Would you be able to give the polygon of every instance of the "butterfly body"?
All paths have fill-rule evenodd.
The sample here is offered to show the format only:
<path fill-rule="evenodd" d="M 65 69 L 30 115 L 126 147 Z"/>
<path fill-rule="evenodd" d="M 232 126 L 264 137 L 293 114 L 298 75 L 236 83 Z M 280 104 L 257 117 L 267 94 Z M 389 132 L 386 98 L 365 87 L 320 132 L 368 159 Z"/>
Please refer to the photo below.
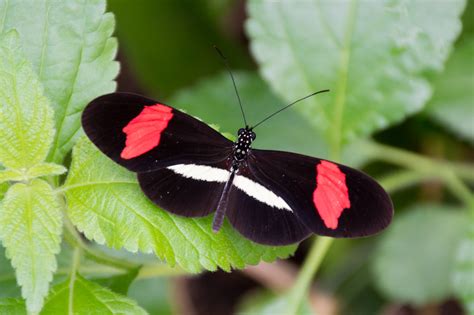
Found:
<path fill-rule="evenodd" d="M 247 126 L 238 130 L 236 142 L 232 142 L 201 121 L 168 105 L 137 95 L 125 93 L 114 93 L 97 98 L 88 105 L 82 116 L 83 128 L 90 139 L 102 152 L 117 163 L 136 173 L 141 189 L 151 201 L 166 211 L 186 217 L 200 217 L 214 214 L 212 229 L 217 233 L 226 218 L 244 236 L 256 242 L 273 245 L 284 245 L 301 241 L 313 233 L 336 237 L 355 237 L 371 235 L 383 229 L 390 223 L 393 213 L 392 203 L 385 191 L 372 179 L 360 171 L 329 161 L 289 152 L 262 150 L 251 148 L 256 136 L 252 128 Z"/>

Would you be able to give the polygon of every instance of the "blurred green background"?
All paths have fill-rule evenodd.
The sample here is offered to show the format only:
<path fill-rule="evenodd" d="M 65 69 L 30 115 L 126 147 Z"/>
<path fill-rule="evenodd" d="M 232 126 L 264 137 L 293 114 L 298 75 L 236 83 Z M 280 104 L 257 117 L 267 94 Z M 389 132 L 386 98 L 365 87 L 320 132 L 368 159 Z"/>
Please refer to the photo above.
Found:
<path fill-rule="evenodd" d="M 272 76 L 299 76 L 289 71 L 283 74 L 270 66 L 278 52 L 260 53 L 261 46 L 279 40 L 278 36 L 260 41 L 258 35 L 249 36 L 250 25 L 245 26 L 248 15 L 247 1 L 141 1 L 131 4 L 127 1 L 109 1 L 109 9 L 116 15 L 121 67 L 118 90 L 139 92 L 167 102 L 220 127 L 221 131 L 234 134 L 242 122 L 230 79 L 212 45 L 217 45 L 225 53 L 234 71 L 247 115 L 251 121 L 255 121 L 290 101 L 296 95 L 289 84 L 287 92 L 268 78 Z M 315 286 L 329 296 L 329 303 L 341 314 L 466 314 L 463 298 L 468 295 L 472 311 L 474 279 L 472 272 L 473 241 L 465 230 L 473 221 L 465 206 L 438 181 L 434 180 L 398 189 L 391 194 L 397 209 L 393 225 L 380 236 L 362 240 L 337 240 L 325 260 Z M 431 57 L 421 44 L 417 57 L 409 60 L 433 90 L 433 96 L 418 106 L 424 110 L 414 110 L 390 123 L 381 122 L 374 137 L 378 141 L 431 158 L 472 163 L 474 155 L 472 148 L 474 136 L 474 74 L 473 55 L 474 31 L 473 2 L 470 1 L 462 16 L 462 30 L 453 47 L 442 47 L 449 58 L 446 65 L 441 57 L 438 65 L 423 66 Z M 268 312 L 263 305 L 272 298 L 262 292 L 268 290 L 245 273 L 223 274 L 218 272 L 180 281 L 179 289 L 186 292 L 187 307 L 197 314 L 229 314 L 237 311 Z M 294 108 L 277 117 L 258 132 L 256 147 L 282 149 L 329 158 L 331 150 L 323 132 L 310 121 L 315 112 Z M 318 21 L 307 21 L 303 15 L 289 30 L 302 36 L 291 39 L 293 47 L 303 60 L 303 69 L 307 60 L 338 54 L 337 47 L 332 48 L 324 43 L 331 34 L 330 28 L 337 33 L 344 25 L 343 2 L 323 3 L 321 11 L 327 28 L 322 34 L 312 29 Z M 362 167 L 378 179 L 392 171 L 404 175 L 399 169 L 383 161 L 375 161 L 368 158 L 364 147 L 350 141 L 343 153 L 343 162 Z M 434 2 L 405 1 L 408 8 L 407 17 L 422 27 L 443 14 Z M 271 6 L 280 6 L 279 1 L 266 2 L 259 9 L 269 12 L 262 20 L 269 22 L 267 34 L 280 34 L 279 27 L 287 22 L 282 16 L 271 17 Z M 461 276 L 465 292 L 453 289 L 453 271 L 456 255 L 470 255 L 472 261 L 463 263 L 466 272 Z M 310 80 L 328 82 L 326 72 L 339 70 L 325 67 L 325 60 L 319 60 L 320 68 L 308 67 Z M 157 300 L 148 301 L 138 293 L 138 287 L 149 288 L 150 282 L 133 285 L 131 294 L 157 313 Z M 378 59 L 381 63 L 366 67 L 358 76 L 369 77 L 386 68 L 383 59 Z M 362 84 L 354 94 L 392 93 L 381 87 L 379 91 L 368 90 L 378 84 Z M 363 42 L 365 37 L 375 37 L 371 34 L 356 34 L 361 42 L 353 42 L 354 47 L 363 46 L 369 59 L 373 48 Z M 304 260 L 307 244 L 303 243 L 291 263 L 299 266 Z M 168 280 L 155 280 L 160 283 L 156 296 L 161 295 L 165 287 L 177 289 Z M 361 66 L 348 69 L 358 71 L 366 61 L 361 55 L 356 57 Z M 286 7 L 291 16 L 292 6 L 297 7 L 303 2 L 295 1 Z M 458 253 L 461 239 L 466 241 L 463 254 Z M 318 47 L 318 42 L 324 51 L 303 50 L 309 47 Z M 337 90 L 338 86 L 324 86 L 314 83 L 317 87 Z M 174 296 L 167 304 L 183 303 Z M 304 41 L 313 41 L 313 45 L 299 45 Z M 397 1 L 388 1 L 384 3 L 388 8 Z M 323 95 L 317 102 L 330 102 Z M 253 292 L 258 291 L 262 298 L 256 299 Z M 416 88 L 422 95 L 423 85 Z M 442 1 L 440 7 L 451 5 Z M 378 36 L 385 35 L 382 27 Z M 413 41 L 425 40 L 414 36 Z M 256 7 L 260 1 L 251 1 Z M 377 16 L 364 17 L 377 20 Z M 295 73 L 303 70 L 295 67 Z M 353 120 L 359 119 L 355 112 Z"/>

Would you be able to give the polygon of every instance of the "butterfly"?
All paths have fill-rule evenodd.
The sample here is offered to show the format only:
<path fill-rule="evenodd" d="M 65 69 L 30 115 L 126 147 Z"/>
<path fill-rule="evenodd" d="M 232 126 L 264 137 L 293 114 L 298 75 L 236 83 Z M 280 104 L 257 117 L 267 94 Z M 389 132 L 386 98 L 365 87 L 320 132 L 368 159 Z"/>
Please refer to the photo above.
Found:
<path fill-rule="evenodd" d="M 95 98 L 85 109 L 82 116 L 82 126 L 87 136 L 103 153 L 120 165 L 137 174 L 138 181 L 142 191 L 152 202 L 168 212 L 187 217 L 203 217 L 215 212 L 212 228 L 216 233 L 221 227 L 226 216 L 232 226 L 245 237 L 257 243 L 272 245 L 284 245 L 299 242 L 313 234 L 335 237 L 357 237 L 366 236 L 379 232 L 390 223 L 393 213 L 393 207 L 390 197 L 374 179 L 355 169 L 330 161 L 288 152 L 255 149 L 251 147 L 256 138 L 255 127 L 246 126 L 238 130 L 236 142 L 231 141 L 203 122 L 171 106 L 139 95 L 126 93 L 114 93 Z"/>

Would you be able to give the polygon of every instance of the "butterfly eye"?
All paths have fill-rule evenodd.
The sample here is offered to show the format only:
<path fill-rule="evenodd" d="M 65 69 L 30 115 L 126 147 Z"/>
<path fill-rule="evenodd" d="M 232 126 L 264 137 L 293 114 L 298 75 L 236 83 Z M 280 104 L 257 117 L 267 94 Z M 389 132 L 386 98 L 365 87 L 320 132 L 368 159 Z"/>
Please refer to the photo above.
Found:
<path fill-rule="evenodd" d="M 238 135 L 240 135 L 246 130 L 244 128 L 240 128 L 238 131 Z"/>
<path fill-rule="evenodd" d="M 251 132 L 251 135 L 252 141 L 256 139 L 256 134 L 253 132 Z"/>

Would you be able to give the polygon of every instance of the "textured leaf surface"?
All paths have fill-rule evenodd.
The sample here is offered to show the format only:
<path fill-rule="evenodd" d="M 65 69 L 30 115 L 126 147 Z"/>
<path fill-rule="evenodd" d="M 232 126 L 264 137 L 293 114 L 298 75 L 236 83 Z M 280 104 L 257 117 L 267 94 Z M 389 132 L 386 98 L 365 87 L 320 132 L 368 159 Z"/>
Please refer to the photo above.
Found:
<path fill-rule="evenodd" d="M 474 314 L 474 226 L 471 216 L 471 223 L 469 228 L 466 232 L 457 250 L 454 269 L 451 280 L 452 280 L 453 287 L 457 297 L 460 297 L 464 305 L 467 314 Z"/>
<path fill-rule="evenodd" d="M 247 22 L 247 32 L 251 39 L 251 49 L 260 66 L 261 73 L 279 95 L 290 101 L 321 89 L 330 88 L 332 93 L 306 100 L 304 106 L 297 106 L 313 124 L 324 132 L 332 145 L 337 148 L 343 143 L 356 137 L 363 137 L 402 120 L 406 115 L 419 111 L 432 93 L 429 84 L 423 77 L 423 72 L 441 70 L 450 48 L 461 28 L 459 17 L 464 7 L 464 0 L 431 2 L 428 15 L 425 1 L 338 1 L 337 5 L 328 0 L 290 1 L 253 0 L 249 2 L 248 9 L 250 18 Z"/>
<path fill-rule="evenodd" d="M 17 281 L 22 288 L 22 295 L 26 300 L 27 307 L 30 312 L 38 312 L 43 304 L 43 298 L 47 294 L 49 283 L 57 266 L 55 256 L 59 252 L 60 248 L 62 225 L 62 215 L 59 203 L 53 190 L 46 182 L 38 179 L 28 185 L 21 183 L 13 185 L 7 192 L 0 209 L 0 237 L 6 249 L 6 255 L 15 269 Z"/>
<path fill-rule="evenodd" d="M 82 0 L 60 1 L 55 0 L 35 1 L 16 1 L 0 0 L 0 11 L 3 15 L 0 19 L 0 32 L 14 28 L 19 32 L 24 50 L 44 86 L 46 96 L 51 100 L 55 113 L 55 124 L 57 132 L 53 148 L 50 156 L 54 162 L 61 162 L 63 157 L 72 147 L 78 135 L 80 128 L 80 115 L 85 105 L 95 97 L 115 90 L 115 84 L 113 80 L 117 74 L 119 66 L 114 60 L 117 48 L 117 40 L 111 37 L 115 23 L 113 14 L 105 12 L 105 0 Z"/>
<path fill-rule="evenodd" d="M 83 278 L 79 275 L 75 275 L 68 279 L 64 282 L 53 287 L 46 301 L 42 314 L 125 314 L 146 314 L 146 312 L 133 301 L 98 285 Z"/>
<path fill-rule="evenodd" d="M 26 315 L 27 313 L 25 307 L 24 301 L 23 301 L 19 299 L 13 299 L 9 298 L 11 299 L 0 299 L 0 315 Z"/>
<path fill-rule="evenodd" d="M 43 176 L 54 175 L 60 175 L 66 172 L 67 170 L 64 166 L 52 163 L 41 163 L 39 164 L 34 166 L 28 170 L 27 174 L 26 174 L 28 178 L 34 178 Z"/>
<path fill-rule="evenodd" d="M 474 38 L 472 36 L 459 43 L 447 63 L 445 71 L 439 76 L 435 82 L 435 93 L 427 109 L 428 114 L 435 120 L 442 124 L 459 136 L 474 143 L 474 77 L 473 73 L 474 65 Z"/>
<path fill-rule="evenodd" d="M 24 57 L 19 42 L 18 35 L 15 31 L 11 31 L 0 37 L 0 157 L 0 161 L 5 167 L 15 169 L 26 169 L 44 160 L 49 150 L 54 136 L 53 123 L 53 113 L 48 100 L 43 94 L 43 89 L 31 65 Z"/>
<path fill-rule="evenodd" d="M 383 236 L 376 252 L 373 267 L 375 283 L 386 296 L 394 300 L 420 305 L 443 300 L 452 294 L 450 278 L 454 265 L 454 257 L 460 241 L 467 227 L 467 221 L 462 211 L 445 206 L 426 205 L 408 209 L 406 214 L 398 216 Z"/>
<path fill-rule="evenodd" d="M 222 230 L 216 234 L 211 231 L 212 217 L 196 219 L 186 218 L 173 215 L 156 207 L 143 195 L 136 181 L 136 176 L 114 163 L 102 154 L 88 141 L 88 140 L 82 139 L 74 149 L 72 165 L 65 185 L 69 216 L 72 221 L 88 238 L 115 248 L 123 247 L 131 251 L 154 252 L 159 258 L 164 259 L 172 266 L 176 264 L 191 272 L 198 272 L 203 268 L 214 271 L 217 267 L 227 270 L 234 268 L 242 268 L 247 264 L 256 264 L 261 260 L 272 261 L 279 257 L 287 257 L 295 251 L 296 246 L 274 247 L 258 245 L 243 238 L 226 222 Z"/>

